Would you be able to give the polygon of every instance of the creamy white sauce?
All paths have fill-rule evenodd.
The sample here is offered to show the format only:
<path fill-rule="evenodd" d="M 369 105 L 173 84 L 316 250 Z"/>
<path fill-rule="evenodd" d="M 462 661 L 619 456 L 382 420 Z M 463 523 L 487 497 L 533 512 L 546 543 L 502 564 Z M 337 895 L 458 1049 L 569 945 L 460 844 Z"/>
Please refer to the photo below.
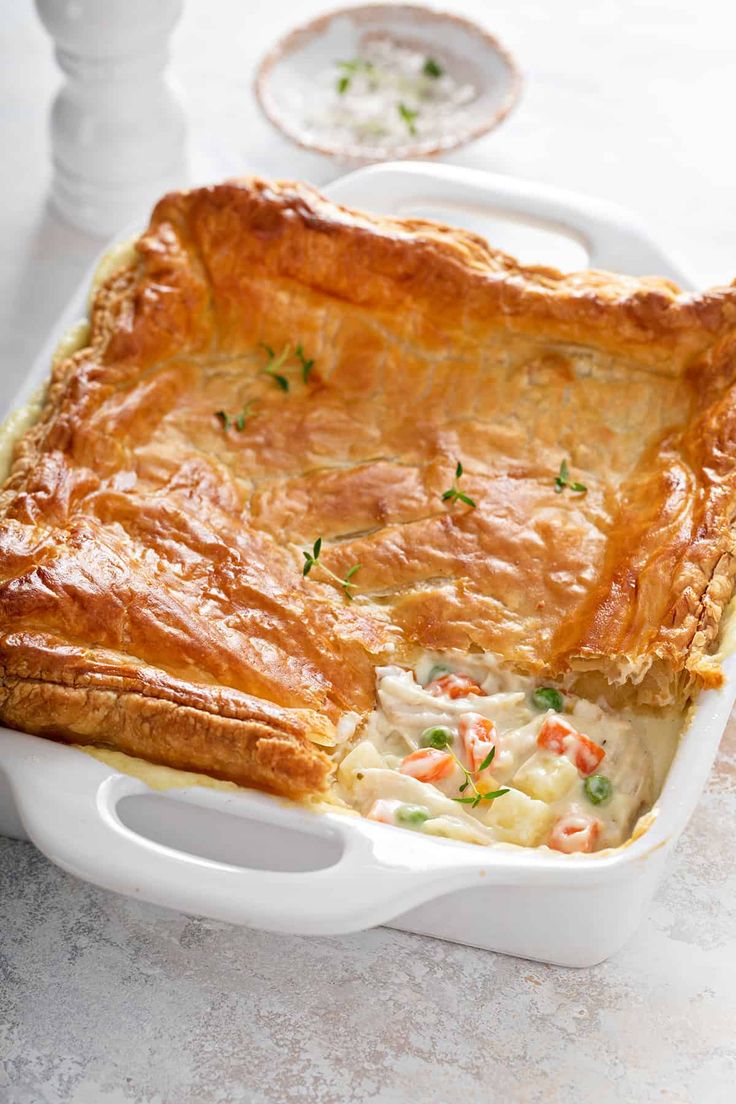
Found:
<path fill-rule="evenodd" d="M 412 671 L 392 665 L 377 669 L 377 707 L 359 730 L 357 741 L 340 762 L 337 773 L 339 795 L 365 816 L 435 834 L 478 843 L 506 842 L 527 846 L 551 845 L 557 849 L 574 849 L 565 833 L 572 819 L 578 827 L 591 826 L 587 851 L 619 846 L 629 837 L 639 816 L 650 808 L 659 791 L 675 749 L 684 718 L 680 712 L 613 712 L 603 704 L 564 694 L 562 710 L 541 710 L 532 697 L 536 682 L 504 669 L 491 656 L 454 657 L 425 654 Z M 456 757 L 447 776 L 427 782 L 404 772 L 415 768 L 405 759 L 426 745 L 425 731 L 438 725 L 451 731 L 451 744 L 442 754 Z M 494 757 L 489 767 L 477 774 L 461 732 L 478 717 L 492 722 Z M 429 693 L 430 671 L 439 664 L 473 679 L 482 692 L 454 698 Z M 590 797 L 591 776 L 603 776 L 610 785 L 610 795 L 597 804 Z M 507 789 L 500 797 L 473 806 L 455 799 L 475 795 L 477 791 Z M 549 733 L 573 731 L 562 752 L 539 745 L 549 742 Z M 406 806 L 418 806 L 418 823 L 406 825 Z M 591 770 L 588 761 L 591 748 L 600 762 Z M 459 789 L 467 779 L 463 766 L 471 772 L 471 786 Z M 577 733 L 590 743 L 580 744 Z"/>
<path fill-rule="evenodd" d="M 314 96 L 303 115 L 303 122 L 314 141 L 344 146 L 356 145 L 383 149 L 426 141 L 436 142 L 456 130 L 464 109 L 477 95 L 477 89 L 471 84 L 454 76 L 446 63 L 383 35 L 364 39 L 359 57 L 339 61 L 318 76 Z"/>

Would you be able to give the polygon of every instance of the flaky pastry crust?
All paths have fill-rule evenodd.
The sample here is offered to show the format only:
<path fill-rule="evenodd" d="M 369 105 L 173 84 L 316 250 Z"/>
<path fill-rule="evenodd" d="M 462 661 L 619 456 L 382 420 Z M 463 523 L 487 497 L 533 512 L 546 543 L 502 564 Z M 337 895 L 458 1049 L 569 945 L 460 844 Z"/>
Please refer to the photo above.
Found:
<path fill-rule="evenodd" d="M 304 185 L 246 180 L 169 196 L 158 204 L 132 264 L 110 277 L 94 298 L 89 345 L 54 368 L 41 419 L 22 439 L 0 498 L 0 719 L 11 726 L 63 740 L 106 744 L 152 760 L 295 796 L 325 787 L 336 723 L 346 710 L 364 714 L 373 704 L 376 663 L 410 658 L 421 648 L 487 651 L 531 675 L 633 685 L 644 702 L 683 701 L 701 686 L 718 686 L 721 672 L 710 655 L 733 586 L 736 477 L 736 287 L 687 296 L 667 281 L 522 266 L 469 233 L 424 222 L 373 217 L 339 208 Z M 317 567 L 304 579 L 300 551 L 323 537 L 322 561 L 340 578 L 358 562 L 354 602 Z M 266 347 L 291 350 L 284 363 L 288 392 L 269 374 Z M 478 507 L 442 501 L 461 459 L 463 489 Z M 564 458 L 586 494 L 555 490 L 555 477 Z M 294 351 L 315 362 L 305 377 Z"/>

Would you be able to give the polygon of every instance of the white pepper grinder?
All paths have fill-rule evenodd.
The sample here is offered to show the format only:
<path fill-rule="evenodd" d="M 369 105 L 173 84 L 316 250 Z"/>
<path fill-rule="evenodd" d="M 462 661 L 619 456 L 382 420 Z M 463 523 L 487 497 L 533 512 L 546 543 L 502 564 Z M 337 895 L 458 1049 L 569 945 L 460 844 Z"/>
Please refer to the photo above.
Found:
<path fill-rule="evenodd" d="M 186 183 L 186 120 L 178 95 L 165 75 L 169 37 L 182 11 L 182 0 L 35 0 L 40 18 L 55 42 L 55 56 L 66 78 L 52 106 L 50 120 L 53 172 L 51 202 L 66 221 L 93 235 L 109 235 L 147 211 L 160 194 Z"/>

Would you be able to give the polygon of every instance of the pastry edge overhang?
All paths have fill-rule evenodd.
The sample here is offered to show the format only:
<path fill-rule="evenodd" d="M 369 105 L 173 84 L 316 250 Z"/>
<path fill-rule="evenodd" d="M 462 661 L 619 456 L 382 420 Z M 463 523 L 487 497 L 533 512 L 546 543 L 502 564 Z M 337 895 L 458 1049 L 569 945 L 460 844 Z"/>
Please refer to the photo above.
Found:
<path fill-rule="evenodd" d="M 268 182 L 251 176 L 216 185 L 165 195 L 154 208 L 150 229 L 168 227 L 183 234 L 198 255 L 197 219 L 205 219 L 207 211 L 237 208 L 238 216 L 260 240 L 274 242 L 285 226 L 329 240 L 352 235 L 357 242 L 355 267 L 336 267 L 328 250 L 322 263 L 315 264 L 315 250 L 302 249 L 288 256 L 277 254 L 278 274 L 363 307 L 392 304 L 413 280 L 412 293 L 424 297 L 431 312 L 463 301 L 466 312 L 480 311 L 485 322 L 495 316 L 503 329 L 606 349 L 666 374 L 679 374 L 724 336 L 736 342 L 736 282 L 698 294 L 683 292 L 670 280 L 656 276 L 632 277 L 593 269 L 564 274 L 552 267 L 523 265 L 473 233 L 422 219 L 398 219 L 353 211 L 329 201 L 308 185 L 291 182 Z M 355 268 L 372 266 L 378 277 L 370 281 L 357 281 Z"/>

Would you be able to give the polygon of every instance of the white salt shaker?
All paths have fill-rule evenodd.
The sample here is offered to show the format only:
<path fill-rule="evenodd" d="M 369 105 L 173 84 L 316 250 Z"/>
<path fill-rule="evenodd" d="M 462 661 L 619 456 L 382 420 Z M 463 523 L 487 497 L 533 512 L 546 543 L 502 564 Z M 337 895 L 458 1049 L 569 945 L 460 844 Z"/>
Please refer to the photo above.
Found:
<path fill-rule="evenodd" d="M 178 96 L 165 76 L 169 37 L 180 15 L 182 0 L 36 0 L 37 13 L 54 40 L 57 60 L 66 77 L 51 109 L 51 140 L 53 164 L 52 202 L 61 215 L 76 227 L 94 235 L 109 235 L 146 212 L 153 202 L 166 191 L 186 183 L 186 120 Z"/>

